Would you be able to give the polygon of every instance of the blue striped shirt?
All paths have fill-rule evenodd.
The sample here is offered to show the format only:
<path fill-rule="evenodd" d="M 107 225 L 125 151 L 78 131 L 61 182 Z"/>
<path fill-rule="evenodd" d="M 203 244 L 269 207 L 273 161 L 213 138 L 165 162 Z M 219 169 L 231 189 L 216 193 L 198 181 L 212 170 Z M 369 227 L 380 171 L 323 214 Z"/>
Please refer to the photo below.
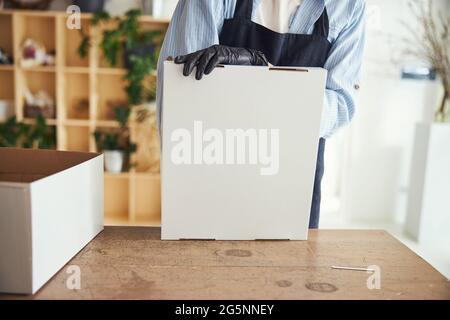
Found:
<path fill-rule="evenodd" d="M 330 26 L 329 41 L 333 44 L 325 66 L 328 72 L 324 110 L 321 123 L 321 136 L 325 138 L 330 137 L 336 130 L 350 122 L 355 112 L 355 99 L 359 84 L 361 65 L 365 36 L 365 5 L 364 0 L 304 0 L 302 4 L 290 22 L 290 33 L 309 34 L 313 32 L 314 24 L 320 16 L 325 5 L 329 16 Z M 158 109 L 157 118 L 160 125 L 162 114 L 162 104 L 163 62 L 167 57 L 190 53 L 219 43 L 219 37 L 224 20 L 233 17 L 236 0 L 179 0 L 164 40 L 158 64 L 158 84 L 157 101 Z M 255 17 L 255 9 L 262 0 L 254 0 L 253 21 Z"/>

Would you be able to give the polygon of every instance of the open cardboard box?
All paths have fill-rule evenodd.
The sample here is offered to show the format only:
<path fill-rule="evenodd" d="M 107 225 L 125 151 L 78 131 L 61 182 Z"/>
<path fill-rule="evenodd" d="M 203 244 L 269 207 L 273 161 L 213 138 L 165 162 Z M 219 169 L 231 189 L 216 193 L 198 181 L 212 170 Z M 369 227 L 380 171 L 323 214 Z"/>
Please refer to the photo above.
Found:
<path fill-rule="evenodd" d="M 103 155 L 92 153 L 68 152 L 43 150 L 0 148 L 0 292 L 28 294 L 34 293 L 41 287 L 79 251 L 103 230 Z"/>

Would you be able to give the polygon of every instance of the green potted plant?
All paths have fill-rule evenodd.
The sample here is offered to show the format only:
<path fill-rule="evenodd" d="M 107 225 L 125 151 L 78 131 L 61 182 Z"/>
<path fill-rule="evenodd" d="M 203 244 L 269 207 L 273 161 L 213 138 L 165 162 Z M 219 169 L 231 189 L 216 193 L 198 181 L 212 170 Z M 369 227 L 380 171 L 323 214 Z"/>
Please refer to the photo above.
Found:
<path fill-rule="evenodd" d="M 160 31 L 145 31 L 140 28 L 139 21 L 141 14 L 141 10 L 131 10 L 126 13 L 124 17 L 111 17 L 106 11 L 100 11 L 95 14 L 92 20 L 92 26 L 101 26 L 103 30 L 100 45 L 104 57 L 111 67 L 116 67 L 118 64 L 119 53 L 123 53 L 125 67 L 127 72 L 124 78 L 127 84 L 125 89 L 127 93 L 128 103 L 130 107 L 141 104 L 144 100 L 146 88 L 144 79 L 150 75 L 156 68 L 159 52 L 159 48 L 162 35 Z M 80 57 L 85 58 L 91 41 L 90 37 L 81 30 L 82 34 L 82 39 L 78 51 Z M 115 21 L 118 26 L 114 28 L 108 27 L 108 23 Z"/>
<path fill-rule="evenodd" d="M 47 125 L 45 120 L 42 116 L 38 116 L 34 125 L 30 125 L 18 122 L 17 121 L 15 115 L 3 123 L 0 123 L 0 147 L 36 148 L 43 149 L 54 149 L 56 146 L 56 135 L 55 128 Z"/>
<path fill-rule="evenodd" d="M 95 138 L 98 148 L 102 150 L 104 154 L 105 158 L 105 168 L 107 172 L 112 173 L 121 173 L 124 165 L 124 159 L 125 155 L 124 151 L 120 149 L 119 142 L 119 138 L 120 138 L 118 133 L 109 133 L 98 131 L 94 133 Z"/>
<path fill-rule="evenodd" d="M 118 130 L 103 131 L 99 130 L 95 131 L 94 135 L 98 150 L 103 152 L 105 157 L 105 168 L 107 172 L 116 174 L 123 171 L 126 161 L 132 153 L 136 152 L 137 148 L 136 144 L 132 143 L 130 140 L 130 135 L 129 128 L 126 126 L 129 115 L 130 109 L 125 107 L 117 107 L 114 111 L 120 126 Z"/>
<path fill-rule="evenodd" d="M 145 80 L 152 74 L 156 68 L 159 52 L 159 48 L 162 35 L 160 31 L 143 31 L 139 24 L 140 10 L 130 10 L 122 17 L 112 17 L 105 11 L 96 12 L 91 22 L 93 26 L 98 26 L 103 30 L 99 46 L 105 59 L 111 67 L 117 67 L 120 54 L 123 54 L 125 67 L 127 71 L 124 77 L 126 84 L 124 89 L 127 95 L 127 105 L 115 109 L 115 118 L 120 124 L 119 132 L 111 133 L 96 131 L 95 136 L 98 148 L 105 151 L 105 162 L 106 170 L 110 172 L 117 172 L 119 167 L 123 167 L 129 155 L 137 150 L 136 144 L 131 143 L 127 126 L 132 108 L 146 102 L 149 98 L 149 92 L 153 92 L 153 85 Z M 91 43 L 90 37 L 81 30 L 82 38 L 78 51 L 80 57 L 85 58 Z M 116 27 L 111 27 L 111 22 L 115 22 Z M 106 163 L 111 161 L 115 163 L 110 165 Z"/>

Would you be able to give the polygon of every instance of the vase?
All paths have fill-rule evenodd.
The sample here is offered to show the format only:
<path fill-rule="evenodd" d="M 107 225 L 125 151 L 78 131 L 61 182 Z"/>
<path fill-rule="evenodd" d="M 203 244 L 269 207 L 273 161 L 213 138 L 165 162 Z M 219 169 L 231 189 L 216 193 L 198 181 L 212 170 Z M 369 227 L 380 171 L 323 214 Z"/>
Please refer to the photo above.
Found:
<path fill-rule="evenodd" d="M 441 245 L 446 244 L 450 247 L 450 156 L 450 123 L 433 123 L 431 124 L 417 124 L 416 129 L 414 147 L 410 177 L 408 201 L 408 208 L 405 226 L 405 232 L 419 242 L 432 245 L 437 244 Z"/>
<path fill-rule="evenodd" d="M 105 168 L 108 173 L 110 173 L 117 174 L 122 172 L 124 161 L 124 154 L 122 151 L 116 150 L 105 150 L 104 152 L 105 164 Z"/>

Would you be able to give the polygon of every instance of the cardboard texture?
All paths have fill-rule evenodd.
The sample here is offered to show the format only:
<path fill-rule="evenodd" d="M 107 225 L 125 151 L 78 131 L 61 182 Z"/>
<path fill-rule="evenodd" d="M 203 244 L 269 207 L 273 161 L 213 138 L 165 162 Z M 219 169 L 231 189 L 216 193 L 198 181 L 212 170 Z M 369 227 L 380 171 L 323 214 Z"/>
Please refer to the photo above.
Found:
<path fill-rule="evenodd" d="M 103 229 L 103 156 L 98 154 L 73 152 L 1 148 L 0 153 L 0 256 L 0 292 L 27 294 L 35 293 L 41 287 L 78 252 Z"/>
<path fill-rule="evenodd" d="M 197 82 L 193 75 L 187 78 L 182 75 L 182 66 L 166 61 L 163 97 L 164 105 L 162 127 L 163 144 L 162 163 L 162 240 L 185 239 L 247 240 L 264 239 L 278 239 L 307 240 L 307 235 L 318 146 L 321 115 L 324 101 L 326 73 L 324 69 L 250 67 L 242 66 L 222 66 Z M 242 139 L 227 134 L 239 132 Z M 271 154 L 270 161 L 262 156 Z M 239 161 L 239 151 L 244 155 Z M 227 150 L 230 141 L 234 141 Z"/>

